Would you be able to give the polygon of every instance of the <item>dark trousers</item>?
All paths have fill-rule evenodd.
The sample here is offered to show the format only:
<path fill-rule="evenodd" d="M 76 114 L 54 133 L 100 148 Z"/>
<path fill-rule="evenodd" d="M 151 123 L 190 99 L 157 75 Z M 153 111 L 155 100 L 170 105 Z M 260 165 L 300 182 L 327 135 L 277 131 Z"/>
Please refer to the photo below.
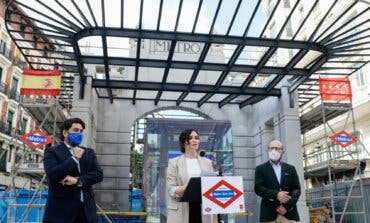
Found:
<path fill-rule="evenodd" d="M 85 213 L 84 208 L 84 206 L 82 202 L 80 204 L 78 215 L 74 221 L 71 223 L 88 223 Z M 43 221 L 43 223 L 52 223 L 54 222 L 47 221 Z"/>
<path fill-rule="evenodd" d="M 75 223 L 88 223 L 85 213 L 84 208 L 84 206 L 82 202 L 80 205 L 79 213 L 77 217 L 74 222 Z"/>

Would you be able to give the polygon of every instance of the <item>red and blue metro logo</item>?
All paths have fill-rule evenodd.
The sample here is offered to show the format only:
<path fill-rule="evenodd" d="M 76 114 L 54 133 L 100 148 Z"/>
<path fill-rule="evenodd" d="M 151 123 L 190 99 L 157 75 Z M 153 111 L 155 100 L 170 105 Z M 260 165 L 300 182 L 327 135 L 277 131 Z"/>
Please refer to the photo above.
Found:
<path fill-rule="evenodd" d="M 339 132 L 330 137 L 332 141 L 333 141 L 337 144 L 343 147 L 346 147 L 356 142 L 358 140 L 350 134 L 343 130 Z"/>
<path fill-rule="evenodd" d="M 226 208 L 241 196 L 244 194 L 239 190 L 230 184 L 226 181 L 222 179 L 221 181 L 220 181 L 203 194 L 203 196 L 224 209 Z"/>

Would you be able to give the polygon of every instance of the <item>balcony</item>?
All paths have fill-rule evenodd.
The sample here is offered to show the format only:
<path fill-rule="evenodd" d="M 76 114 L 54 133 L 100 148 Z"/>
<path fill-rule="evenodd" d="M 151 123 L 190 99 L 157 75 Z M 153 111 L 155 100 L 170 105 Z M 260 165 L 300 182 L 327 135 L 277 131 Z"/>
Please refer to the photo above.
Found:
<path fill-rule="evenodd" d="M 1 82 L 0 85 L 0 92 L 6 94 L 7 92 L 7 85 L 6 84 Z"/>
<path fill-rule="evenodd" d="M 27 63 L 26 62 L 19 59 L 14 59 L 13 62 L 13 66 L 15 66 L 23 70 L 25 68 L 26 68 Z"/>
<path fill-rule="evenodd" d="M 0 122 L 0 132 L 10 136 L 15 135 L 16 130 L 14 129 L 16 128 L 12 127 L 9 123 Z"/>
<path fill-rule="evenodd" d="M 19 92 L 15 89 L 11 89 L 10 92 L 9 98 L 14 100 L 19 101 L 20 97 Z"/>
<path fill-rule="evenodd" d="M 9 59 L 10 59 L 10 49 L 5 46 L 1 44 L 0 45 L 0 54 L 4 56 Z"/>

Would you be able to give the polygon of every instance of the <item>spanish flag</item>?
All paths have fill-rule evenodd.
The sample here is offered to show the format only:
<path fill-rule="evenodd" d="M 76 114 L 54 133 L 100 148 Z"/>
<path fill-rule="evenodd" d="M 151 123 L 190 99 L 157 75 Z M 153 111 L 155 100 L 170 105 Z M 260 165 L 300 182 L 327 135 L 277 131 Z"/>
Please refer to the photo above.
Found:
<path fill-rule="evenodd" d="M 24 69 L 22 75 L 21 80 L 21 84 L 20 95 L 36 95 L 55 96 L 60 94 L 61 82 L 61 74 L 60 70 L 38 70 Z"/>

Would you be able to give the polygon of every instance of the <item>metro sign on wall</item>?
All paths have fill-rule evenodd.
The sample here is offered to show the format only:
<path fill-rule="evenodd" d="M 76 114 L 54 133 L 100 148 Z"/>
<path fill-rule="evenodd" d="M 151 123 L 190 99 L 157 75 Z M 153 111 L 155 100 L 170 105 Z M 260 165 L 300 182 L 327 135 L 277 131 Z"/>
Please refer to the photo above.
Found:
<path fill-rule="evenodd" d="M 20 136 L 21 141 L 25 142 L 31 149 L 35 149 L 48 144 L 52 142 L 53 140 L 49 137 L 42 131 L 38 129 Z"/>
<path fill-rule="evenodd" d="M 348 133 L 343 130 L 339 132 L 330 137 L 335 143 L 343 147 L 346 147 L 356 142 L 357 140 L 357 139 Z"/>
<path fill-rule="evenodd" d="M 242 177 L 238 176 L 228 177 L 211 177 L 201 177 L 202 193 L 202 214 L 212 214 L 231 213 L 244 212 L 245 210 L 243 191 L 243 184 Z"/>

